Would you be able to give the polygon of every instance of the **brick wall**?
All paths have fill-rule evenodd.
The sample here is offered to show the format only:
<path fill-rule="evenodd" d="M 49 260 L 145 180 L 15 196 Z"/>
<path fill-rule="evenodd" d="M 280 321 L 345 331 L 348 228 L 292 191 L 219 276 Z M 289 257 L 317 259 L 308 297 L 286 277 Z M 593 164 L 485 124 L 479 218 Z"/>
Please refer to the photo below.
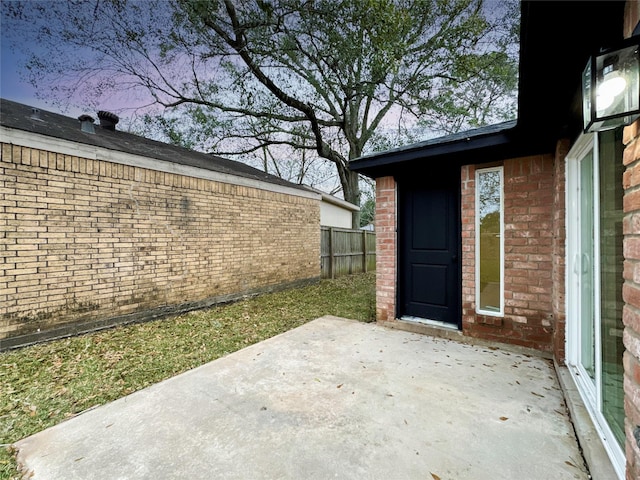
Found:
<path fill-rule="evenodd" d="M 462 276 L 462 308 L 463 330 L 466 330 L 466 324 L 475 325 L 475 272 L 476 268 L 475 261 L 475 166 L 466 165 L 461 167 L 461 228 Z"/>
<path fill-rule="evenodd" d="M 396 183 L 393 177 L 382 177 L 376 179 L 376 212 L 375 219 L 376 241 L 376 299 L 377 321 L 386 322 L 395 320 L 396 300 L 396 228 L 397 224 L 396 215 Z"/>
<path fill-rule="evenodd" d="M 554 321 L 553 344 L 553 351 L 554 357 L 560 365 L 564 364 L 566 356 L 565 348 L 566 342 L 566 293 L 565 289 L 566 261 L 566 164 L 566 157 L 569 151 L 570 142 L 567 138 L 557 142 L 555 156 L 553 177 L 554 181 L 553 187 L 552 238 L 552 282 L 554 290 L 552 297 L 552 313 Z"/>
<path fill-rule="evenodd" d="M 554 321 L 552 300 L 553 242 L 554 158 L 552 154 L 504 160 L 504 279 L 505 311 L 503 317 L 477 315 L 475 310 L 475 166 L 462 166 L 462 226 L 463 286 L 462 302 L 463 318 L 463 331 L 465 335 L 532 348 L 548 352 L 552 351 Z"/>
<path fill-rule="evenodd" d="M 624 358 L 625 376 L 624 380 L 626 425 L 627 442 L 626 446 L 627 458 L 627 479 L 640 479 L 640 440 L 636 440 L 635 435 L 640 439 L 640 120 L 629 127 L 625 128 L 623 141 L 626 146 L 623 159 L 626 168 L 623 178 L 623 185 L 625 192 L 623 201 L 625 217 L 623 223 L 624 245 L 624 274 L 623 299 L 625 303 L 623 312 L 625 353 Z"/>
<path fill-rule="evenodd" d="M 307 196 L 299 196 L 131 166 L 3 144 L 0 165 L 0 259 L 0 339 L 45 331 L 59 326 L 101 320 L 145 312 L 163 313 L 177 306 L 192 307 L 319 277 L 319 200 Z"/>
<path fill-rule="evenodd" d="M 624 368 L 625 411 L 626 451 L 626 480 L 635 480 L 640 478 L 640 119 L 630 126 L 625 128 L 623 134 L 624 151 L 623 160 L 625 167 L 623 178 L 624 197 L 623 201 L 624 219 L 623 224 L 624 244 L 623 249 L 625 258 L 623 296 L 625 304 L 623 312 L 625 353 L 623 358 Z M 640 20 L 640 1 L 627 1 L 626 6 L 624 31 L 625 37 L 629 37 Z"/>

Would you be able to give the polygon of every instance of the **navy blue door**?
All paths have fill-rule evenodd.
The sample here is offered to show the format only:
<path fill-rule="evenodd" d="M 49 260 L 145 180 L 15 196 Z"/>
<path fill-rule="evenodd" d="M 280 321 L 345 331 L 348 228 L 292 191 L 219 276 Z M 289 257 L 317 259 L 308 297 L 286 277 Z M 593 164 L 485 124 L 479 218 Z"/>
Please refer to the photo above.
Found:
<path fill-rule="evenodd" d="M 432 174 L 428 174 L 428 178 L 398 180 L 400 213 L 399 218 L 399 289 L 398 296 L 399 316 L 438 321 L 458 327 L 460 326 L 460 307 L 461 271 L 459 259 L 460 245 L 459 168 L 448 172 L 442 171 Z"/>

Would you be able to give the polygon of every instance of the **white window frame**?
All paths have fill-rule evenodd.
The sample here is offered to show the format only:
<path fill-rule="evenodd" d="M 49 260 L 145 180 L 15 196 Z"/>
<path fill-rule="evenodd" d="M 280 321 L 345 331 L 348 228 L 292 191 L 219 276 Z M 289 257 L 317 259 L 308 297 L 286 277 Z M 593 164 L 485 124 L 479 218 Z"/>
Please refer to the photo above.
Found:
<path fill-rule="evenodd" d="M 476 169 L 475 174 L 475 203 L 476 207 L 475 222 L 475 283 L 476 313 L 482 315 L 500 317 L 504 317 L 504 213 L 504 170 L 502 166 L 488 168 Z M 480 216 L 478 211 L 479 201 L 479 176 L 483 173 L 498 172 L 500 179 L 500 252 L 500 304 L 499 311 L 489 310 L 484 310 L 479 307 L 480 291 Z"/>
<path fill-rule="evenodd" d="M 577 209 L 575 192 L 579 184 L 579 170 L 577 161 L 592 151 L 594 176 L 593 180 L 594 198 L 594 212 L 600 212 L 599 147 L 597 134 L 582 134 L 567 155 L 565 164 L 566 184 L 565 194 L 566 214 L 566 268 L 565 277 L 566 297 L 565 301 L 566 315 L 566 335 L 565 340 L 566 362 L 569 371 L 603 445 L 620 480 L 624 480 L 626 459 L 624 451 L 619 445 L 602 413 L 602 362 L 598 359 L 602 352 L 600 327 L 601 323 L 600 262 L 601 257 L 599 241 L 594 242 L 594 276 L 598 279 L 594 283 L 595 308 L 594 313 L 596 327 L 594 332 L 596 357 L 595 366 L 595 383 L 591 382 L 587 373 L 582 366 L 580 346 L 580 323 L 576 314 L 579 310 L 579 287 L 573 271 L 577 261 L 576 257 L 580 244 L 578 219 L 575 213 Z M 600 238 L 600 215 L 594 215 L 594 238 Z"/>

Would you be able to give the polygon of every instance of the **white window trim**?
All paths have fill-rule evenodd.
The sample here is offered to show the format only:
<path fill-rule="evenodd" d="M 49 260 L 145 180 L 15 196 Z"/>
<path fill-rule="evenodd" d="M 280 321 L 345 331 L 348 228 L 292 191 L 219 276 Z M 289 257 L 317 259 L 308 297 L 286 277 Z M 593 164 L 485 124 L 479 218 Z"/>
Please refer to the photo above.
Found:
<path fill-rule="evenodd" d="M 504 317 L 504 218 L 504 181 L 503 166 L 488 168 L 476 169 L 475 174 L 475 203 L 476 207 L 475 222 L 475 283 L 476 313 L 481 315 L 499 317 Z M 479 306 L 480 290 L 480 260 L 479 256 L 480 252 L 480 215 L 478 214 L 479 196 L 479 183 L 478 178 L 481 173 L 491 172 L 493 171 L 498 172 L 500 177 L 500 254 L 500 307 L 499 311 L 482 310 Z"/>
<path fill-rule="evenodd" d="M 572 194 L 577 185 L 578 170 L 577 160 L 584 157 L 589 150 L 593 150 L 594 183 L 594 211 L 600 212 L 599 156 L 598 139 L 597 134 L 582 134 L 567 155 L 565 165 L 566 184 L 565 195 L 566 214 L 565 287 L 566 334 L 565 339 L 566 363 L 569 371 L 603 445 L 620 480 L 625 478 L 626 459 L 624 450 L 620 447 L 602 413 L 602 397 L 601 390 L 602 368 L 601 361 L 596 361 L 596 369 L 595 388 L 581 364 L 579 343 L 580 333 L 579 321 L 574 314 L 578 309 L 579 298 L 577 294 L 578 287 L 574 278 L 573 270 L 576 262 L 575 258 L 579 243 L 578 219 L 572 213 L 576 211 L 575 198 Z M 594 263 L 594 275 L 600 279 L 600 245 L 597 240 L 594 244 L 594 256 L 598 259 Z M 596 356 L 601 355 L 601 335 L 600 328 L 595 328 L 595 342 Z M 594 285 L 595 304 L 599 306 L 601 302 L 600 281 L 596 281 Z M 599 238 L 600 226 L 599 215 L 594 215 L 595 238 Z M 596 324 L 600 326 L 600 308 L 596 308 L 594 312 Z"/>

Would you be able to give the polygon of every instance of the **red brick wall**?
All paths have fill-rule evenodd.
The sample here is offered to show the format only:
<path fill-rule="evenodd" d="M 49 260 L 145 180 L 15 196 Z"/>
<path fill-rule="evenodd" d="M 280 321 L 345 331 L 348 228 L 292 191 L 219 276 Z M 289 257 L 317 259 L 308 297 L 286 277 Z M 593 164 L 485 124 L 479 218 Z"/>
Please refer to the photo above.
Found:
<path fill-rule="evenodd" d="M 626 460 L 626 480 L 636 480 L 640 478 L 640 119 L 630 126 L 624 129 L 623 142 L 626 146 L 623 159 L 626 169 L 623 175 L 624 200 L 623 205 L 625 215 L 623 224 L 625 265 L 624 274 L 623 299 L 625 303 L 623 312 L 625 353 L 624 358 L 625 375 L 624 380 L 625 400 Z M 640 20 L 640 2 L 636 0 L 626 2 L 624 30 L 625 37 L 629 37 Z"/>
<path fill-rule="evenodd" d="M 463 211 L 462 230 L 463 272 L 463 331 L 465 335 L 552 352 L 553 347 L 554 313 L 552 302 L 553 294 L 552 274 L 553 270 L 554 236 L 553 230 L 554 224 L 553 206 L 554 196 L 554 155 L 540 155 L 504 161 L 504 226 L 505 270 L 504 274 L 505 310 L 503 317 L 477 315 L 475 311 L 475 196 L 475 166 L 464 166 L 462 170 L 462 207 Z"/>
<path fill-rule="evenodd" d="M 375 219 L 376 241 L 376 298 L 377 320 L 383 322 L 395 320 L 396 299 L 396 183 L 393 177 L 381 177 L 376 180 L 376 212 Z"/>
<path fill-rule="evenodd" d="M 570 147 L 570 141 L 567 139 L 558 141 L 556 148 L 554 167 L 553 207 L 552 218 L 553 225 L 552 230 L 553 234 L 552 243 L 552 282 L 554 290 L 552 298 L 552 313 L 555 324 L 553 338 L 553 349 L 554 357 L 560 365 L 564 364 L 566 356 L 565 348 L 566 314 L 566 296 L 565 285 L 566 263 L 566 204 L 565 200 L 566 190 L 566 164 L 565 159 Z"/>
<path fill-rule="evenodd" d="M 625 258 L 623 296 L 624 303 L 623 318 L 625 327 L 624 336 L 625 351 L 624 356 L 625 375 L 624 382 L 627 444 L 626 442 L 627 466 L 627 479 L 640 479 L 640 447 L 634 435 L 640 436 L 640 120 L 625 129 L 623 140 L 626 146 L 623 159 L 626 169 L 623 179 L 623 186 L 625 190 L 623 203 L 625 215 L 623 225 Z"/>
<path fill-rule="evenodd" d="M 461 169 L 461 239 L 462 261 L 462 305 L 463 331 L 469 325 L 475 324 L 475 166 L 463 166 Z"/>

